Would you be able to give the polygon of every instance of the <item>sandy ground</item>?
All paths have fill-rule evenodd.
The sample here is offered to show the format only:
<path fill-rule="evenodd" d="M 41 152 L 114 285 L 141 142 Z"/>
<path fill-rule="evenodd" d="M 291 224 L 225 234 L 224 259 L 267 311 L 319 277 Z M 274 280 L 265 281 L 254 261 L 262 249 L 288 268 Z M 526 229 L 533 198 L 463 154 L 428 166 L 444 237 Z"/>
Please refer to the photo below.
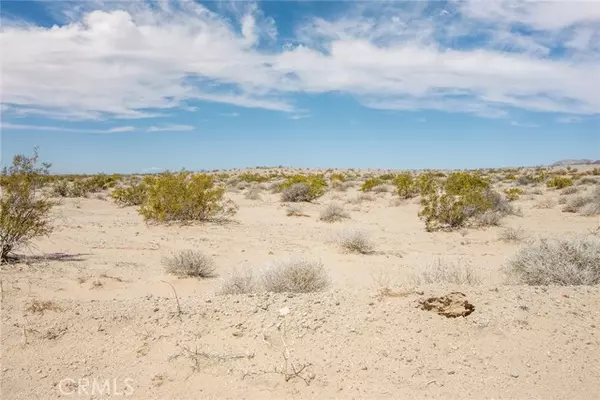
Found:
<path fill-rule="evenodd" d="M 316 203 L 302 206 L 308 217 L 288 217 L 278 195 L 263 191 L 261 200 L 246 200 L 242 192 L 228 194 L 240 207 L 232 223 L 183 226 L 146 225 L 134 208 L 119 208 L 110 201 L 95 199 L 66 199 L 56 210 L 55 232 L 22 253 L 41 256 L 34 261 L 2 267 L 2 399 L 102 398 L 173 399 L 391 398 L 482 398 L 593 399 L 600 395 L 600 287 L 560 287 L 540 288 L 506 285 L 502 267 L 521 245 L 499 241 L 498 236 L 505 227 L 522 228 L 528 238 L 586 232 L 599 226 L 599 219 L 561 212 L 557 203 L 559 192 L 542 189 L 542 195 L 526 195 L 516 203 L 524 215 L 504 218 L 501 227 L 427 233 L 417 215 L 419 207 L 414 199 L 396 204 L 391 193 L 372 194 L 374 200 L 352 205 L 345 201 L 357 198 L 356 187 L 342 193 L 329 192 Z M 331 279 L 331 287 L 322 293 L 300 295 L 268 294 L 217 296 L 220 281 L 235 270 L 266 268 L 270 263 L 300 257 L 322 261 Z M 166 274 L 160 259 L 182 249 L 198 249 L 213 257 L 219 277 L 212 279 L 182 279 Z M 419 273 L 435 262 L 469 265 L 479 273 L 481 286 L 415 285 Z M 449 318 L 419 308 L 421 299 L 460 291 L 475 308 L 467 317 Z M 338 235 L 349 228 L 363 230 L 375 244 L 375 255 L 345 254 L 335 242 Z M 319 212 L 328 203 L 343 203 L 351 218 L 330 224 L 318 221 Z M 37 312 L 28 309 L 32 302 L 51 301 L 55 309 Z M 382 286 L 390 287 L 396 296 L 378 296 Z M 170 284 L 177 290 L 181 310 L 179 314 Z M 546 200 L 552 208 L 537 208 Z"/>

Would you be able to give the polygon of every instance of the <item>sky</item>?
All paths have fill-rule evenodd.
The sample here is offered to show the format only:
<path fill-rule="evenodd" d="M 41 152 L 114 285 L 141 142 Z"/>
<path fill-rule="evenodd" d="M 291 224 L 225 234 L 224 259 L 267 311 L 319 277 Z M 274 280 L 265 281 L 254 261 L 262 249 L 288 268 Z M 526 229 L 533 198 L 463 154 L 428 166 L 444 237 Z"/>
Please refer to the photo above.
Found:
<path fill-rule="evenodd" d="M 31 152 L 35 145 L 57 173 L 135 173 L 185 169 L 194 170 L 283 165 L 310 168 L 442 169 L 544 165 L 561 159 L 600 158 L 600 0 L 534 2 L 509 0 L 347 2 L 343 1 L 143 1 L 0 1 L 1 163 L 6 166 L 14 154 Z"/>

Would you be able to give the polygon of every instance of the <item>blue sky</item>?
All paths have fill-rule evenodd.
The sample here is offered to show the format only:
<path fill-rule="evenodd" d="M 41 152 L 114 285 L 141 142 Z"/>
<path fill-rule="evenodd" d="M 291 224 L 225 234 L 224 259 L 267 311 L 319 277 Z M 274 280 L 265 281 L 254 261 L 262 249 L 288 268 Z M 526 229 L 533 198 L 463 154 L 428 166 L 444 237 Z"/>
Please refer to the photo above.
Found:
<path fill-rule="evenodd" d="M 600 2 L 446 1 L 428 2 L 298 2 L 284 1 L 252 2 L 102 1 L 1 1 L 2 35 L 1 152 L 4 165 L 15 153 L 30 152 L 35 145 L 56 172 L 139 172 L 185 168 L 190 170 L 278 165 L 302 167 L 445 168 L 467 168 L 546 164 L 564 158 L 600 158 Z"/>

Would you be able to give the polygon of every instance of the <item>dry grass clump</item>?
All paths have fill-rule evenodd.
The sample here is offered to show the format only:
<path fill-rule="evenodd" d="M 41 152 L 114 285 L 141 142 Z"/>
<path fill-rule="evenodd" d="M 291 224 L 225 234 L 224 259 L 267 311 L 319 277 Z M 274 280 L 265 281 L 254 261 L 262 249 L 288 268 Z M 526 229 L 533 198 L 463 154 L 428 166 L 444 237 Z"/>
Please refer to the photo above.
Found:
<path fill-rule="evenodd" d="M 350 217 L 348 213 L 344 209 L 341 205 L 337 204 L 329 204 L 320 212 L 319 220 L 330 223 L 337 222 Z"/>
<path fill-rule="evenodd" d="M 545 199 L 538 201 L 534 206 L 534 208 L 541 209 L 552 209 L 557 204 L 551 199 Z"/>
<path fill-rule="evenodd" d="M 584 177 L 577 181 L 576 185 L 580 186 L 587 185 L 596 185 L 600 184 L 600 181 L 594 178 L 588 177 Z"/>
<path fill-rule="evenodd" d="M 303 259 L 299 259 L 275 264 L 272 267 L 265 271 L 261 278 L 261 282 L 264 289 L 269 292 L 282 293 L 280 292 L 299 293 L 305 293 L 323 291 L 329 284 L 329 279 L 322 263 L 318 261 L 311 261 Z"/>
<path fill-rule="evenodd" d="M 51 301 L 45 301 L 33 300 L 25 310 L 32 313 L 38 313 L 42 314 L 46 311 L 61 311 L 62 309 L 57 305 Z"/>
<path fill-rule="evenodd" d="M 355 230 L 344 231 L 339 237 L 338 240 L 338 244 L 348 252 L 364 254 L 368 254 L 373 253 L 374 249 L 374 244 L 363 231 Z"/>
<path fill-rule="evenodd" d="M 286 214 L 287 216 L 308 217 L 308 215 L 304 213 L 303 208 L 299 205 L 291 204 L 293 205 L 288 205 L 286 208 Z"/>
<path fill-rule="evenodd" d="M 390 191 L 389 185 L 381 184 L 372 188 L 371 191 L 375 193 L 386 193 Z"/>
<path fill-rule="evenodd" d="M 507 228 L 502 231 L 498 234 L 498 239 L 506 243 L 513 243 L 520 242 L 524 240 L 526 236 L 524 230 L 521 228 Z"/>
<path fill-rule="evenodd" d="M 360 204 L 366 201 L 371 202 L 375 200 L 373 196 L 364 193 L 360 193 L 355 197 L 347 200 L 346 202 L 349 204 Z"/>
<path fill-rule="evenodd" d="M 220 295 L 231 295 L 253 293 L 257 291 L 258 285 L 251 270 L 248 269 L 242 272 L 236 270 L 225 280 L 221 284 L 220 288 L 217 293 Z"/>
<path fill-rule="evenodd" d="M 244 197 L 249 200 L 260 200 L 262 199 L 261 195 L 261 191 L 260 187 L 256 186 L 253 186 L 245 193 Z"/>
<path fill-rule="evenodd" d="M 413 275 L 411 278 L 412 282 L 417 285 L 426 284 L 438 284 L 473 285 L 477 285 L 481 283 L 481 279 L 474 269 L 468 265 L 460 266 L 456 264 L 438 259 L 418 275 Z"/>
<path fill-rule="evenodd" d="M 166 257 L 163 259 L 163 263 L 167 272 L 182 277 L 189 277 L 210 278 L 215 276 L 215 269 L 213 260 L 199 251 L 195 250 L 182 250 L 170 257 Z"/>
<path fill-rule="evenodd" d="M 561 192 L 561 195 L 568 195 L 577 193 L 578 191 L 577 187 L 573 186 L 572 186 L 564 188 Z"/>
<path fill-rule="evenodd" d="M 539 239 L 532 244 L 521 249 L 507 264 L 506 271 L 510 278 L 514 279 L 518 282 L 530 285 L 595 285 L 600 283 L 600 238 L 591 235 L 568 238 Z"/>
<path fill-rule="evenodd" d="M 307 202 L 312 200 L 310 193 L 310 188 L 308 184 L 304 183 L 295 183 L 288 188 L 283 190 L 281 197 L 282 201 L 287 202 Z"/>
<path fill-rule="evenodd" d="M 593 216 L 600 215 L 600 187 L 596 187 L 590 194 L 583 196 L 578 196 L 571 198 L 563 208 L 563 211 L 568 212 L 576 212 L 582 215 L 587 216 Z"/>

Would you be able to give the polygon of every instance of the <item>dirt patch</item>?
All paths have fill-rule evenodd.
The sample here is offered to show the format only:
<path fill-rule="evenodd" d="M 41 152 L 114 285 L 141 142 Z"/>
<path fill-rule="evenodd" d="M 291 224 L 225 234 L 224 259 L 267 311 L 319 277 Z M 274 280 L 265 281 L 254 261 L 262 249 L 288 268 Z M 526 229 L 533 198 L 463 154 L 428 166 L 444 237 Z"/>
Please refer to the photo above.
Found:
<path fill-rule="evenodd" d="M 464 317 L 470 315 L 475 309 L 474 305 L 468 302 L 464 293 L 457 292 L 453 292 L 444 296 L 438 297 L 432 297 L 420 300 L 419 302 L 421 310 L 434 311 L 440 315 L 450 318 L 455 318 L 460 316 Z"/>

